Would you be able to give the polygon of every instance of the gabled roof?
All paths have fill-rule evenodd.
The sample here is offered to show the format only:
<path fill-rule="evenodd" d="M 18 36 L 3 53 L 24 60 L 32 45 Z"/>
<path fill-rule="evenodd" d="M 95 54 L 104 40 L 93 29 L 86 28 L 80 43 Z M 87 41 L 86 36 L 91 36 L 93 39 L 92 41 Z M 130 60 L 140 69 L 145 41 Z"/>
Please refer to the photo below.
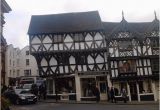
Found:
<path fill-rule="evenodd" d="M 3 13 L 9 13 L 10 10 L 11 12 L 11 8 L 10 7 L 5 0 L 2 0 L 1 3 L 1 9 Z"/>
<path fill-rule="evenodd" d="M 112 35 L 117 33 L 120 32 L 131 32 L 131 33 L 135 35 L 133 36 L 140 37 L 145 37 L 144 35 L 145 33 L 149 33 L 153 31 L 159 31 L 159 20 L 158 20 L 155 12 L 155 19 L 151 22 L 127 22 L 124 17 L 123 10 L 122 12 L 122 21 L 120 22 L 103 22 L 104 29 L 106 34 L 107 34 L 108 37 L 112 37 Z"/>
<path fill-rule="evenodd" d="M 31 18 L 30 24 L 28 32 L 28 34 L 41 34 L 58 33 L 62 33 L 79 32 L 88 31 L 99 30 L 103 29 L 102 23 L 98 11 L 89 11 L 91 12 L 87 12 L 69 13 L 58 14 L 46 15 L 33 15 Z"/>

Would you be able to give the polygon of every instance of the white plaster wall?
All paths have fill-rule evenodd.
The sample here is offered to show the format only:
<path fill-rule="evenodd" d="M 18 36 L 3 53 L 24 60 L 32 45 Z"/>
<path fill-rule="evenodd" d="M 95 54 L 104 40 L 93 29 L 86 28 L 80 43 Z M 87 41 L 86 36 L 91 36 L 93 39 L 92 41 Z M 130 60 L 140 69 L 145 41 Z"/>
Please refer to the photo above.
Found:
<path fill-rule="evenodd" d="M 8 85 L 9 83 L 9 77 L 14 78 L 19 77 L 20 74 L 19 72 L 19 76 L 17 73 L 17 70 L 19 70 L 20 73 L 20 70 L 20 64 L 21 63 L 17 64 L 17 60 L 19 60 L 19 62 L 20 62 L 19 57 L 20 53 L 20 49 L 18 48 L 14 48 L 12 44 L 10 45 L 8 45 L 6 50 L 5 57 L 5 62 L 6 60 L 5 64 L 5 68 L 6 74 L 5 78 L 6 80 L 5 84 Z"/>
<path fill-rule="evenodd" d="M 73 42 L 73 40 L 68 34 L 64 40 L 64 42 Z"/>
<path fill-rule="evenodd" d="M 102 56 L 98 55 L 96 58 L 96 63 L 104 63 L 104 58 Z"/>
<path fill-rule="evenodd" d="M 44 37 L 46 38 L 44 38 L 42 43 L 52 43 L 52 41 L 48 35 L 46 36 Z"/>
<path fill-rule="evenodd" d="M 94 38 L 96 40 L 103 40 L 103 38 L 99 32 L 97 32 Z"/>
<path fill-rule="evenodd" d="M 24 70 L 28 70 L 31 69 L 31 75 L 34 76 L 38 76 L 39 74 L 37 72 L 38 69 L 36 59 L 34 58 L 35 57 L 29 54 L 30 55 L 26 55 L 26 51 L 29 51 L 29 46 L 26 46 L 21 50 L 20 55 L 20 63 L 21 67 L 20 68 L 20 72 L 21 76 L 24 76 Z M 26 64 L 26 59 L 29 59 L 29 64 L 27 67 Z"/>
<path fill-rule="evenodd" d="M 50 60 L 49 64 L 52 65 L 57 65 L 57 61 L 53 56 Z"/>
<path fill-rule="evenodd" d="M 31 44 L 41 43 L 40 39 L 36 36 L 32 39 Z"/>

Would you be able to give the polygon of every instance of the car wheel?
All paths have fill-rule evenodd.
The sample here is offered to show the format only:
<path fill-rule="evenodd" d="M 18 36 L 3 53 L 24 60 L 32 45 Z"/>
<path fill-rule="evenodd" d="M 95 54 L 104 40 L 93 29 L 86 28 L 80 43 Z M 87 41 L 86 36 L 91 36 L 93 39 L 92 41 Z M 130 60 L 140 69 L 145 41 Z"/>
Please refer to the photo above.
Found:
<path fill-rule="evenodd" d="M 18 105 L 20 105 L 20 100 L 18 98 L 16 101 L 17 106 Z"/>

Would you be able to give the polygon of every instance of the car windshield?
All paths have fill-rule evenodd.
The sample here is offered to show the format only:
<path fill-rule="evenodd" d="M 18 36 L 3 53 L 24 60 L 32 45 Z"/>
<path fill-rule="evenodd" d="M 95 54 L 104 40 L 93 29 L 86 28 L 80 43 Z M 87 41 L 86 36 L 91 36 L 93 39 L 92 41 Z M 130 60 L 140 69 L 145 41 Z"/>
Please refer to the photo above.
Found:
<path fill-rule="evenodd" d="M 22 87 L 25 89 L 30 89 L 32 85 L 33 84 L 26 84 Z"/>
<path fill-rule="evenodd" d="M 27 94 L 32 92 L 25 90 L 23 90 L 19 93 L 22 94 Z"/>
<path fill-rule="evenodd" d="M 23 90 L 21 89 L 15 89 L 15 93 L 18 94 Z"/>

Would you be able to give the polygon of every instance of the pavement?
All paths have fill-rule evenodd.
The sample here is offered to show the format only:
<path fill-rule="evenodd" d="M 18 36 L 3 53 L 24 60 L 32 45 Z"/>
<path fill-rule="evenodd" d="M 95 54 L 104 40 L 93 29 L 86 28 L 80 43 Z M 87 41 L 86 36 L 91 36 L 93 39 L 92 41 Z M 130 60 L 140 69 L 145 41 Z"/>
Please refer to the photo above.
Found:
<path fill-rule="evenodd" d="M 62 101 L 59 100 L 56 102 L 56 100 L 52 99 L 47 99 L 45 100 L 39 100 L 39 102 L 50 103 L 60 103 L 73 104 L 98 104 L 113 105 L 159 105 L 159 101 L 143 101 L 137 102 L 139 101 L 133 101 L 129 102 L 129 101 L 126 103 L 125 103 L 122 101 L 118 101 L 117 103 L 113 103 L 106 101 L 101 101 L 98 103 L 95 101 L 64 101 L 66 100 Z"/>

